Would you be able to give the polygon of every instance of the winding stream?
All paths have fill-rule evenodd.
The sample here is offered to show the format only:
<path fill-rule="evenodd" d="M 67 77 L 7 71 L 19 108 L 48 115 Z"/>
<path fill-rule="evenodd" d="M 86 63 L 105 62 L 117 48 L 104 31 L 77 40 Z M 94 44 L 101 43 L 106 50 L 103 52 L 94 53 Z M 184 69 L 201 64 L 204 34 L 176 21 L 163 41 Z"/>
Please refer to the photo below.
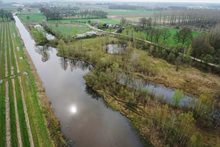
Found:
<path fill-rule="evenodd" d="M 89 72 L 89 67 L 84 62 L 68 60 L 57 56 L 57 51 L 53 48 L 48 48 L 45 54 L 42 49 L 35 46 L 35 42 L 17 16 L 14 16 L 16 24 L 26 48 L 31 57 L 34 64 L 46 90 L 47 95 L 52 104 L 54 111 L 61 123 L 61 129 L 65 137 L 68 139 L 71 146 L 82 147 L 141 147 L 143 146 L 137 133 L 131 126 L 129 121 L 119 113 L 107 107 L 101 98 L 92 94 L 86 86 L 83 76 Z"/>

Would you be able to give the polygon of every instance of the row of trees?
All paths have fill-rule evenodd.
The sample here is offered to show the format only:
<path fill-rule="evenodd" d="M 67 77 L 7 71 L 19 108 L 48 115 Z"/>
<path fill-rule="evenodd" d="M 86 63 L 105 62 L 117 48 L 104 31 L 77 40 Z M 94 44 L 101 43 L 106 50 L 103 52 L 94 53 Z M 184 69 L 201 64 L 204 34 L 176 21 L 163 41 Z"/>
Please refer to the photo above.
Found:
<path fill-rule="evenodd" d="M 105 18 L 107 17 L 107 13 L 103 11 L 97 10 L 80 10 L 80 9 L 76 7 L 72 8 L 55 7 L 45 8 L 47 7 L 43 7 L 39 10 L 45 15 L 47 20 L 52 19 L 52 20 L 56 20 L 68 17 L 83 18 Z"/>
<path fill-rule="evenodd" d="M 13 20 L 13 16 L 12 13 L 3 9 L 0 9 L 0 17 L 2 21 L 8 21 Z"/>
<path fill-rule="evenodd" d="M 154 24 L 159 24 L 178 25 L 185 25 L 194 26 L 198 28 L 205 29 L 207 29 L 214 26 L 218 23 L 220 22 L 220 12 L 219 10 L 201 9 L 192 9 L 188 10 L 165 10 L 158 13 L 158 12 L 153 15 L 153 20 Z"/>
<path fill-rule="evenodd" d="M 175 44 L 180 44 L 184 46 L 186 46 L 190 44 L 192 42 L 193 38 L 193 33 L 191 29 L 187 27 L 183 27 L 182 29 L 172 29 L 165 27 L 160 28 L 154 27 L 152 27 L 150 22 L 147 22 L 150 20 L 148 19 L 141 18 L 140 21 L 139 25 L 127 25 L 125 28 L 124 33 L 132 38 L 138 38 L 144 40 L 149 40 L 149 41 L 162 44 L 166 46 L 171 46 L 170 43 L 171 39 L 175 41 L 177 43 Z M 124 21 L 126 21 L 122 19 L 122 23 Z M 172 33 L 171 31 L 177 31 Z M 146 23 L 143 23 L 144 22 Z"/>
<path fill-rule="evenodd" d="M 107 7 L 110 9 L 120 9 L 121 10 L 122 9 L 127 10 L 131 10 L 144 9 L 144 7 L 142 6 L 133 5 L 119 4 L 111 4 Z"/>

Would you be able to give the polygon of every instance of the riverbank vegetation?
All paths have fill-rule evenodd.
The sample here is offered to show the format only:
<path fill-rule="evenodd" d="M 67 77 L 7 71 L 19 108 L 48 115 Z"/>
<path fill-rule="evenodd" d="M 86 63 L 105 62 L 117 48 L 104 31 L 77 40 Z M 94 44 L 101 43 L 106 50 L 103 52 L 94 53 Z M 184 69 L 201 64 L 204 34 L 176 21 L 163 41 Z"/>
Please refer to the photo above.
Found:
<path fill-rule="evenodd" d="M 59 41 L 58 45 L 59 55 L 68 58 L 79 58 L 89 62 L 94 66 L 94 70 L 85 77 L 87 84 L 104 97 L 108 104 L 121 112 L 131 120 L 135 126 L 146 139 L 150 139 L 155 146 L 161 146 L 167 144 L 173 146 L 178 144 L 183 146 L 190 145 L 216 145 L 218 138 L 218 132 L 219 128 L 217 126 L 219 122 L 215 122 L 211 114 L 220 91 L 220 78 L 214 74 L 204 73 L 196 69 L 185 65 L 184 64 L 177 73 L 175 65 L 170 64 L 163 60 L 151 57 L 148 53 L 133 46 L 131 42 L 128 43 L 118 39 L 110 37 L 97 37 L 99 38 L 88 39 L 71 42 L 67 44 L 61 40 Z M 176 89 L 180 89 L 185 92 L 192 94 L 196 97 L 198 102 L 193 110 L 190 108 L 181 108 L 167 104 L 155 98 L 155 95 L 147 91 L 139 90 L 131 88 L 125 85 L 121 85 L 118 78 L 120 74 L 125 74 L 132 77 L 138 77 L 143 79 L 147 82 L 152 81 L 150 82 L 160 83 Z M 127 46 L 124 53 L 114 55 L 107 53 L 106 44 L 125 44 Z M 178 97 L 182 93 L 177 91 L 172 100 L 177 103 L 179 102 Z M 214 132 L 205 133 L 206 127 Z M 211 138 L 210 135 L 216 136 Z"/>

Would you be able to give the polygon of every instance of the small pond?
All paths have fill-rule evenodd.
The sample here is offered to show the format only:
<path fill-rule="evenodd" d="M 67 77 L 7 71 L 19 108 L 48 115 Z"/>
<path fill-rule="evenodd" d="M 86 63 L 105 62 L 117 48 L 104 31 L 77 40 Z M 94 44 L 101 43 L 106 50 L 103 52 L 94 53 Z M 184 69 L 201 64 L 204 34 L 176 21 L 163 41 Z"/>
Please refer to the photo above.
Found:
<path fill-rule="evenodd" d="M 159 100 L 168 104 L 173 104 L 173 97 L 175 94 L 176 90 L 171 88 L 165 87 L 164 85 L 151 83 L 149 82 L 145 82 L 144 80 L 127 76 L 126 74 L 120 74 L 118 77 L 118 82 L 123 85 L 125 85 L 131 88 L 133 88 L 139 90 L 146 90 L 149 94 L 153 95 Z M 187 94 L 184 94 L 180 101 L 178 105 L 180 107 L 193 107 L 193 106 L 195 103 L 196 98 L 192 98 L 194 97 Z"/>

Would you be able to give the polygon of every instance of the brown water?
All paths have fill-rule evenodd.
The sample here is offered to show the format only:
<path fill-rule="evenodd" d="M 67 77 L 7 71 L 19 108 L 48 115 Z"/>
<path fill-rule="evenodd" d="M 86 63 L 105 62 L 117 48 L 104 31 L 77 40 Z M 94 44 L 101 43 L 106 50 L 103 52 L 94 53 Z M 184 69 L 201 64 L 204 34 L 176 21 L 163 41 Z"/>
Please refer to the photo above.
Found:
<path fill-rule="evenodd" d="M 43 49 L 40 47 L 36 47 L 34 41 L 24 26 L 20 21 L 17 16 L 14 16 L 16 23 L 16 25 L 20 33 L 26 47 L 34 63 L 40 77 L 46 90 L 46 93 L 52 104 L 54 110 L 61 123 L 61 128 L 63 133 L 68 140 L 71 146 L 82 147 L 141 147 L 143 146 L 135 130 L 131 126 L 129 121 L 119 113 L 107 107 L 101 98 L 93 94 L 87 87 L 83 78 L 83 76 L 89 72 L 89 68 L 87 64 L 81 61 L 77 61 L 61 58 L 56 55 L 57 51 L 53 48 Z"/>

